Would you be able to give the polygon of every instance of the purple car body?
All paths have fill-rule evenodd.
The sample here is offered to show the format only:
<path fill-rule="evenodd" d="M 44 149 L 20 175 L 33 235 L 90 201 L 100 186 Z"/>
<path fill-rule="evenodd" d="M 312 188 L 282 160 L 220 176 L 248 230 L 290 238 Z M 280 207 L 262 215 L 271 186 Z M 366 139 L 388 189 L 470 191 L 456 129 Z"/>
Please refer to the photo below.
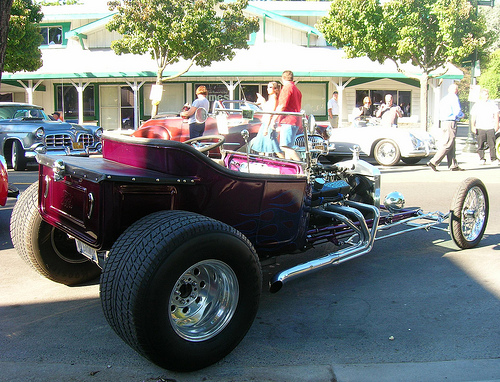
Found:
<path fill-rule="evenodd" d="M 211 158 L 225 142 L 223 136 L 199 137 L 190 145 L 172 140 L 105 134 L 102 140 L 102 158 L 66 157 L 39 155 L 39 180 L 22 193 L 11 215 L 11 241 L 23 259 L 42 275 L 57 282 L 70 285 L 85 282 L 100 275 L 100 292 L 104 315 L 115 332 L 136 351 L 159 366 L 173 370 L 186 371 L 197 370 L 219 361 L 237 346 L 251 326 L 258 310 L 262 284 L 261 261 L 283 254 L 299 253 L 324 243 L 328 252 L 319 257 L 277 272 L 270 280 L 270 292 L 277 292 L 287 281 L 368 253 L 372 249 L 379 226 L 382 231 L 409 223 L 408 231 L 440 224 L 449 217 L 451 236 L 460 248 L 470 248 L 477 245 L 483 236 L 488 216 L 488 196 L 481 180 L 469 178 L 459 190 L 450 213 L 423 213 L 420 209 L 404 208 L 404 198 L 398 193 L 390 194 L 380 207 L 380 171 L 354 154 L 352 159 L 332 165 L 321 164 L 318 157 L 328 153 L 328 144 L 319 136 L 307 136 L 314 124 L 310 118 L 297 141 L 303 163 L 241 152 L 221 150 L 219 158 Z"/>

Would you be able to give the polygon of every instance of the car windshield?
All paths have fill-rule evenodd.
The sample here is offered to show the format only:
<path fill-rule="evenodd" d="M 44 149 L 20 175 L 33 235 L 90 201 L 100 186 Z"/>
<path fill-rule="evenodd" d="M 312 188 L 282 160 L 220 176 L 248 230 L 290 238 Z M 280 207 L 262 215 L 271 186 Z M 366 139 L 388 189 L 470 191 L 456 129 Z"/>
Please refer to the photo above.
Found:
<path fill-rule="evenodd" d="M 17 119 L 21 120 L 32 119 L 36 119 L 49 120 L 49 118 L 42 109 L 36 107 L 30 106 L 18 105 L 16 106 L 4 106 L 0 107 L 0 119 Z"/>
<path fill-rule="evenodd" d="M 238 100 L 225 100 L 221 102 L 223 107 L 223 108 L 232 109 L 239 109 L 237 110 L 244 109 L 250 109 L 256 111 L 260 111 L 261 109 L 259 106 L 254 103 L 246 101 Z"/>

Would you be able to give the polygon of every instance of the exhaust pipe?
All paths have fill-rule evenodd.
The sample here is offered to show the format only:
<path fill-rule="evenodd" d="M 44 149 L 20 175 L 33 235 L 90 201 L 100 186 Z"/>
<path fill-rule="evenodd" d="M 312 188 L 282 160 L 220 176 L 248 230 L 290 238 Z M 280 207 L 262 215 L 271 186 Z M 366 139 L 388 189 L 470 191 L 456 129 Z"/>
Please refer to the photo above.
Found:
<path fill-rule="evenodd" d="M 349 247 L 330 253 L 325 256 L 293 267 L 275 274 L 271 279 L 269 289 L 271 293 L 276 293 L 283 287 L 284 283 L 301 276 L 307 274 L 314 272 L 329 266 L 334 266 L 365 254 L 371 251 L 375 239 L 380 215 L 380 211 L 377 207 L 350 201 L 345 201 L 348 206 L 332 205 L 326 205 L 327 211 L 324 210 L 312 209 L 311 213 L 328 217 L 335 219 L 344 223 L 352 229 L 359 238 L 357 243 Z M 363 215 L 359 210 L 367 210 L 373 213 L 373 225 L 370 230 Z M 351 218 L 357 221 L 360 224 L 355 224 Z"/>

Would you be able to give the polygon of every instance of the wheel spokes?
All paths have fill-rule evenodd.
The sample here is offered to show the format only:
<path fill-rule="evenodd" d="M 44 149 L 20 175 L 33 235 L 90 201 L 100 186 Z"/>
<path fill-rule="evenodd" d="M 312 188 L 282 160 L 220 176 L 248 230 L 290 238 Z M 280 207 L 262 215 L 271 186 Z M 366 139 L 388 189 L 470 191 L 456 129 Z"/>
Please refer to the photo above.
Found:
<path fill-rule="evenodd" d="M 485 199 L 483 194 L 478 187 L 474 187 L 469 190 L 465 199 L 461 214 L 462 231 L 466 240 L 471 241 L 475 240 L 479 235 L 485 223 L 486 213 Z"/>

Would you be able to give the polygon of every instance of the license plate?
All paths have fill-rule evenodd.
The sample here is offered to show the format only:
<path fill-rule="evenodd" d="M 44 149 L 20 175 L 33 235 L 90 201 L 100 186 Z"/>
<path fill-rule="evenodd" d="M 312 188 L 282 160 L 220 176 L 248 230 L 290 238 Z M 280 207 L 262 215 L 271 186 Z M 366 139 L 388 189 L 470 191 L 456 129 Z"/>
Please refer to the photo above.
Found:
<path fill-rule="evenodd" d="M 78 240 L 75 240 L 78 252 L 97 263 L 98 258 L 96 250 L 84 243 Z"/>
<path fill-rule="evenodd" d="M 73 142 L 72 144 L 72 148 L 75 150 L 82 150 L 84 149 L 84 145 L 83 142 Z"/>

